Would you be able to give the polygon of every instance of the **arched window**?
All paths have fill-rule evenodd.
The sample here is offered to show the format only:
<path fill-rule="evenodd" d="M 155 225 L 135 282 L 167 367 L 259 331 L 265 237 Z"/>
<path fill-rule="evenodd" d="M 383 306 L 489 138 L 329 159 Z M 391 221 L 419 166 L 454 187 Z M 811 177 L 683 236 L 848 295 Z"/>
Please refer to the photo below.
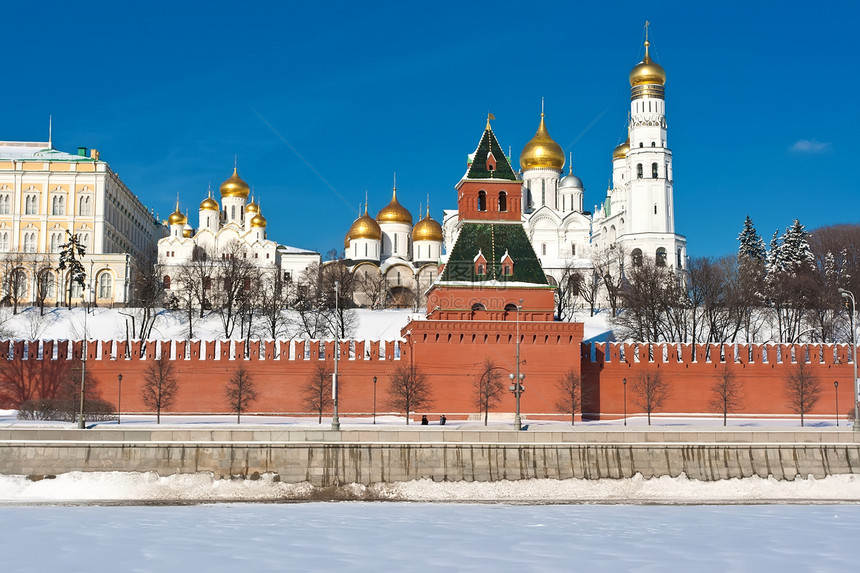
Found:
<path fill-rule="evenodd" d="M 639 143 L 639 147 L 642 148 L 644 147 L 644 143 L 640 141 Z"/>
<path fill-rule="evenodd" d="M 503 212 L 507 212 L 507 193 L 504 191 L 500 191 L 498 198 L 498 211 Z"/>
<path fill-rule="evenodd" d="M 516 304 L 512 303 L 509 303 L 505 305 L 504 310 L 506 312 L 516 312 L 518 308 Z"/>
<path fill-rule="evenodd" d="M 11 199 L 10 195 L 6 194 L 2 194 L 0 197 L 0 215 L 7 215 L 11 213 Z"/>
<path fill-rule="evenodd" d="M 64 235 L 59 232 L 55 232 L 51 234 L 50 243 L 50 252 L 54 253 L 59 252 L 61 247 L 64 243 Z"/>
<path fill-rule="evenodd" d="M 8 232 L 2 232 L 0 235 L 0 251 L 9 251 L 9 236 Z"/>
<path fill-rule="evenodd" d="M 546 243 L 542 243 L 541 248 L 542 252 L 542 256 L 544 256 L 547 254 Z"/>
<path fill-rule="evenodd" d="M 678 248 L 677 253 L 677 268 L 679 269 L 683 268 L 682 265 L 682 250 Z"/>
<path fill-rule="evenodd" d="M 79 201 L 79 215 L 88 216 L 92 214 L 92 204 L 90 196 L 82 196 Z"/>
<path fill-rule="evenodd" d="M 89 249 L 90 243 L 90 234 L 88 233 L 80 233 L 80 242 L 83 247 L 87 249 Z"/>
<path fill-rule="evenodd" d="M 633 265 L 637 267 L 642 265 L 643 259 L 643 255 L 641 249 L 637 248 L 631 252 L 631 257 Z"/>
<path fill-rule="evenodd" d="M 481 303 L 477 302 L 471 306 L 471 310 L 474 312 L 475 311 L 486 311 L 486 307 Z"/>
<path fill-rule="evenodd" d="M 478 192 L 478 206 L 477 204 L 478 211 L 482 212 L 487 210 L 486 201 L 486 192 L 482 190 Z"/>
<path fill-rule="evenodd" d="M 393 236 L 393 252 L 396 253 L 398 249 L 398 235 L 396 232 Z"/>
<path fill-rule="evenodd" d="M 656 250 L 655 259 L 657 267 L 666 267 L 666 261 L 667 257 L 666 248 L 661 247 Z"/>
<path fill-rule="evenodd" d="M 107 299 L 111 298 L 112 294 L 112 287 L 113 281 L 111 276 L 109 272 L 104 272 L 99 275 L 98 282 L 98 297 L 102 299 Z"/>
<path fill-rule="evenodd" d="M 65 215 L 65 198 L 60 195 L 55 195 L 52 199 L 52 215 Z"/>
<path fill-rule="evenodd" d="M 641 163 L 639 164 L 637 164 L 637 177 L 638 179 L 642 179 L 643 177 L 643 167 Z"/>
<path fill-rule="evenodd" d="M 32 232 L 25 232 L 24 235 L 23 248 L 24 252 L 33 253 L 31 252 L 36 252 L 36 233 Z"/>
<path fill-rule="evenodd" d="M 32 194 L 28 194 L 25 198 L 25 215 L 32 215 L 37 214 L 38 206 L 38 199 L 37 195 Z"/>
<path fill-rule="evenodd" d="M 541 181 L 541 203 L 542 205 L 546 205 L 546 182 L 543 178 Z"/>
<path fill-rule="evenodd" d="M 652 178 L 657 180 L 658 176 L 658 163 L 654 162 L 656 163 L 652 163 Z"/>
<path fill-rule="evenodd" d="M 69 279 L 71 282 L 71 298 L 76 299 L 82 298 L 83 290 L 81 283 L 72 280 L 70 274 Z"/>
<path fill-rule="evenodd" d="M 482 264 L 478 264 L 477 269 L 477 274 L 480 275 L 485 275 L 485 266 Z"/>
<path fill-rule="evenodd" d="M 651 142 L 651 146 L 652 148 L 656 147 L 656 142 L 654 141 Z"/>
<path fill-rule="evenodd" d="M 168 274 L 163 277 L 163 289 L 166 290 L 170 290 L 171 284 L 171 278 Z"/>
<path fill-rule="evenodd" d="M 26 298 L 28 291 L 28 281 L 26 271 L 19 269 L 14 271 L 12 278 L 12 291 L 15 297 L 16 298 L 21 299 Z"/>

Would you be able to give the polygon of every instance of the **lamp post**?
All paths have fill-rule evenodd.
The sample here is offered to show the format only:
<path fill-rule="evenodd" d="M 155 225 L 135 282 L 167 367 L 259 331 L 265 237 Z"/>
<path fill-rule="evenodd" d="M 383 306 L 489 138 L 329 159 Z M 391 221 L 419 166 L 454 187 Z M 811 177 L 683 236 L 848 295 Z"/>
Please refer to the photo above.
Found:
<path fill-rule="evenodd" d="M 373 376 L 373 423 L 375 426 L 376 422 L 376 394 L 377 376 Z"/>
<path fill-rule="evenodd" d="M 520 347 L 519 324 L 519 315 L 522 305 L 523 299 L 519 299 L 519 304 L 517 305 L 516 324 L 516 364 L 515 373 L 509 374 L 509 377 L 513 383 L 509 388 L 515 396 L 516 411 L 514 421 L 515 430 L 522 430 L 521 411 L 521 395 L 524 390 L 522 385 L 525 375 L 520 372 Z"/>
<path fill-rule="evenodd" d="M 623 385 L 623 404 L 624 412 L 623 425 L 626 426 L 627 424 L 626 400 L 626 391 L 627 379 L 625 378 L 624 377 L 622 381 Z"/>
<path fill-rule="evenodd" d="M 838 403 L 838 380 L 834 382 L 835 394 L 836 412 L 835 421 L 837 428 L 838 426 L 839 410 Z"/>
<path fill-rule="evenodd" d="M 852 353 L 853 371 L 853 377 L 852 384 L 853 388 L 854 410 L 854 414 L 853 431 L 860 431 L 860 416 L 858 416 L 858 398 L 857 375 L 857 347 L 855 326 L 854 321 L 856 310 L 856 301 L 853 292 L 840 288 L 838 290 L 843 298 L 851 300 L 851 318 L 850 322 L 851 328 Z"/>
<path fill-rule="evenodd" d="M 78 425 L 78 429 L 85 429 L 86 425 L 84 415 L 85 393 L 86 360 L 87 356 L 87 317 L 88 311 L 85 307 L 84 324 L 84 335 L 82 347 L 81 366 L 81 382 L 80 407 Z M 82 287 L 82 296 L 86 295 L 86 283 Z"/>
<path fill-rule="evenodd" d="M 123 376 L 120 372 L 118 375 L 118 425 L 122 424 L 121 423 L 121 384 Z"/>
<path fill-rule="evenodd" d="M 333 415 L 331 427 L 332 431 L 340 431 L 340 426 L 338 408 L 338 372 L 339 350 L 339 336 L 340 332 L 339 323 L 339 281 L 335 281 L 335 308 L 336 328 L 334 350 L 334 369 L 332 381 Z"/>

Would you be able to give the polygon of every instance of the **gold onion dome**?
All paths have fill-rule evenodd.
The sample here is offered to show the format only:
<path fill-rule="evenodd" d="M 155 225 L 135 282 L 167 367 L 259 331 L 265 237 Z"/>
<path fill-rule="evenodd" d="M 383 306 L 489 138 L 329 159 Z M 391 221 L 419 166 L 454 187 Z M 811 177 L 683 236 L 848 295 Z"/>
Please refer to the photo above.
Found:
<path fill-rule="evenodd" d="M 240 197 L 247 198 L 250 192 L 250 188 L 248 184 L 238 176 L 237 170 L 234 166 L 234 173 L 220 185 L 220 191 L 222 198 L 227 197 Z"/>
<path fill-rule="evenodd" d="M 217 202 L 210 196 L 203 200 L 200 205 L 199 210 L 206 210 L 219 211 L 219 206 Z"/>
<path fill-rule="evenodd" d="M 430 217 L 428 205 L 427 215 L 414 226 L 412 233 L 412 238 L 413 242 L 422 241 L 443 241 L 443 236 L 442 225 Z"/>
<path fill-rule="evenodd" d="M 538 168 L 548 168 L 560 170 L 563 168 L 565 161 L 565 156 L 561 146 L 550 137 L 545 126 L 544 113 L 541 113 L 541 120 L 537 131 L 535 135 L 525 146 L 520 156 L 520 165 L 523 170 Z"/>
<path fill-rule="evenodd" d="M 176 209 L 168 218 L 168 225 L 187 225 L 187 216 L 182 213 L 179 209 L 179 205 L 177 201 Z"/>
<path fill-rule="evenodd" d="M 616 146 L 613 152 L 613 160 L 618 159 L 625 159 L 630 149 L 629 138 L 626 141 Z"/>
<path fill-rule="evenodd" d="M 245 208 L 245 212 L 248 213 L 260 213 L 260 207 L 252 198 L 251 202 L 248 203 Z"/>
<path fill-rule="evenodd" d="M 660 65 L 650 59 L 649 52 L 649 43 L 647 39 L 644 44 L 645 48 L 645 55 L 642 61 L 633 67 L 629 75 L 629 80 L 631 87 L 649 84 L 654 84 L 665 85 L 666 79 L 666 72 Z"/>
<path fill-rule="evenodd" d="M 382 236 L 382 232 L 380 227 L 376 220 L 367 214 L 367 206 L 366 204 L 364 214 L 355 220 L 351 226 L 346 236 L 345 242 L 345 246 L 349 246 L 350 241 L 356 239 L 362 239 L 381 240 Z"/>
<path fill-rule="evenodd" d="M 411 213 L 398 202 L 396 195 L 396 186 L 393 190 L 393 194 L 391 202 L 378 213 L 376 220 L 380 223 L 400 223 L 407 224 L 411 226 L 413 222 Z"/>
<path fill-rule="evenodd" d="M 191 238 L 193 235 L 193 228 L 186 226 L 183 230 L 183 237 L 187 238 Z"/>
<path fill-rule="evenodd" d="M 250 225 L 253 228 L 265 228 L 267 224 L 265 217 L 261 213 L 258 212 L 251 218 Z"/>

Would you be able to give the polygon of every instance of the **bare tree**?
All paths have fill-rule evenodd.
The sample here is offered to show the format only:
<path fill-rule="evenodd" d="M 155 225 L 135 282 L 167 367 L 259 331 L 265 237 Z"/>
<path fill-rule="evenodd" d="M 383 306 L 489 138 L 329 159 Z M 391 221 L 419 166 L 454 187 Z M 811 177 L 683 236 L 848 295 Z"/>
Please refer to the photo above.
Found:
<path fill-rule="evenodd" d="M 668 397 L 670 392 L 668 383 L 664 380 L 659 370 L 647 370 L 640 373 L 632 382 L 631 387 L 634 397 L 634 403 L 647 413 L 648 421 L 648 425 L 651 426 L 651 414 L 662 406 Z"/>
<path fill-rule="evenodd" d="M 625 281 L 625 250 L 619 247 L 615 247 L 603 251 L 593 258 L 592 262 L 594 270 L 602 281 L 611 310 L 613 318 L 618 314 L 619 304 L 621 301 L 621 289 Z"/>
<path fill-rule="evenodd" d="M 159 316 L 157 308 L 163 297 L 163 267 L 158 261 L 154 251 L 139 254 L 131 260 L 131 308 L 121 313 L 127 317 L 126 324 L 126 340 L 132 339 L 145 340 L 149 338 Z"/>
<path fill-rule="evenodd" d="M 247 305 L 255 274 L 254 264 L 248 259 L 248 251 L 237 240 L 227 244 L 220 254 L 221 258 L 217 266 L 216 283 L 213 289 L 213 294 L 215 310 L 221 321 L 226 339 L 230 338 L 235 328 L 237 320 L 242 317 L 243 309 Z"/>
<path fill-rule="evenodd" d="M 406 416 L 406 423 L 409 424 L 409 414 L 414 411 L 427 408 L 433 404 L 431 388 L 427 377 L 416 367 L 405 364 L 399 364 L 390 377 L 390 384 L 387 390 L 388 398 L 387 404 L 392 410 L 405 412 Z"/>
<path fill-rule="evenodd" d="M 26 302 L 28 295 L 28 285 L 29 281 L 26 269 L 29 256 L 23 253 L 16 251 L 4 255 L 3 260 L 3 300 L 12 306 L 13 310 L 13 314 L 18 314 L 20 304 Z"/>
<path fill-rule="evenodd" d="M 578 409 L 581 413 L 582 403 L 582 380 L 580 375 L 573 370 L 568 370 L 556 383 L 556 387 L 561 395 L 554 406 L 560 411 L 571 415 L 571 425 L 575 425 L 575 416 Z"/>
<path fill-rule="evenodd" d="M 338 259 L 325 265 L 321 268 L 321 306 L 326 310 L 325 315 L 329 324 L 329 331 L 335 338 L 344 339 L 352 335 L 357 327 L 357 318 L 353 309 L 354 303 L 355 278 L 352 272 Z"/>
<path fill-rule="evenodd" d="M 250 372 L 241 363 L 234 372 L 226 386 L 225 391 L 227 400 L 231 410 L 237 413 L 237 424 L 241 424 L 241 414 L 247 411 L 252 403 L 258 398 L 254 380 Z"/>
<path fill-rule="evenodd" d="M 273 340 L 286 334 L 286 319 L 283 310 L 290 305 L 290 283 L 284 281 L 278 269 L 264 274 L 261 281 L 261 287 L 257 292 L 257 297 L 260 315 L 267 336 Z"/>
<path fill-rule="evenodd" d="M 579 283 L 579 293 L 583 300 L 589 305 L 590 311 L 590 316 L 594 316 L 596 308 L 599 302 L 601 278 L 595 267 L 584 271 L 583 279 Z"/>
<path fill-rule="evenodd" d="M 580 295 L 583 281 L 583 277 L 579 270 L 574 267 L 572 262 L 568 261 L 563 269 L 557 285 L 555 293 L 556 315 L 561 321 L 569 321 L 574 315 L 576 297 Z"/>
<path fill-rule="evenodd" d="M 481 365 L 480 369 L 473 382 L 474 398 L 474 403 L 484 415 L 484 425 L 488 426 L 488 415 L 489 409 L 496 405 L 502 398 L 504 391 L 504 384 L 501 373 L 502 368 L 498 366 L 488 357 Z"/>
<path fill-rule="evenodd" d="M 715 381 L 711 388 L 711 392 L 712 398 L 709 404 L 710 408 L 715 412 L 722 413 L 723 417 L 724 426 L 727 426 L 727 414 L 736 411 L 742 406 L 743 400 L 743 394 L 742 383 L 738 378 L 732 365 L 727 362 L 722 368 L 718 370 Z"/>
<path fill-rule="evenodd" d="M 178 390 L 178 379 L 173 362 L 166 356 L 162 355 L 159 359 L 151 362 L 144 372 L 144 380 L 141 389 L 141 394 L 144 405 L 151 410 L 155 410 L 157 414 L 157 423 L 160 424 L 160 417 L 161 411 L 170 407 L 174 401 Z"/>
<path fill-rule="evenodd" d="M 804 426 L 804 419 L 805 415 L 812 410 L 820 397 L 822 391 L 820 383 L 817 377 L 805 362 L 799 361 L 796 367 L 788 371 L 785 380 L 785 389 L 791 409 L 801 417 L 801 426 Z"/>
<path fill-rule="evenodd" d="M 361 304 L 365 304 L 374 310 L 379 309 L 384 307 L 389 294 L 388 283 L 386 277 L 381 273 L 377 267 L 370 268 L 370 265 L 363 265 L 361 270 L 357 271 L 355 282 L 355 290 L 357 294 L 362 296 L 363 300 L 357 301 Z"/>
<path fill-rule="evenodd" d="M 310 378 L 300 387 L 300 391 L 303 397 L 303 404 L 304 408 L 310 411 L 314 411 L 318 413 L 318 423 L 322 423 L 322 415 L 325 410 L 331 407 L 333 403 L 332 392 L 332 378 L 333 372 L 327 368 L 324 364 L 320 363 L 315 368 Z"/>

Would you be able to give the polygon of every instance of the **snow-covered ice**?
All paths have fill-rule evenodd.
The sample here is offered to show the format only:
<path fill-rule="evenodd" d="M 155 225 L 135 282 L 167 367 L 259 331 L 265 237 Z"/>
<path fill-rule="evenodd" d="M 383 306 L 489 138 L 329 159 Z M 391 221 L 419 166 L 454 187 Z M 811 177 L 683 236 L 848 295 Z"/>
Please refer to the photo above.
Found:
<path fill-rule="evenodd" d="M 314 503 L 298 504 L 230 504 L 178 506 L 76 506 L 0 507 L 0 563 L 5 571 L 152 571 L 162 572 L 210 571 L 491 571 L 495 572 L 598 571 L 844 571 L 856 563 L 855 538 L 860 526 L 860 505 L 720 506 L 562 505 L 366 503 Z"/>

